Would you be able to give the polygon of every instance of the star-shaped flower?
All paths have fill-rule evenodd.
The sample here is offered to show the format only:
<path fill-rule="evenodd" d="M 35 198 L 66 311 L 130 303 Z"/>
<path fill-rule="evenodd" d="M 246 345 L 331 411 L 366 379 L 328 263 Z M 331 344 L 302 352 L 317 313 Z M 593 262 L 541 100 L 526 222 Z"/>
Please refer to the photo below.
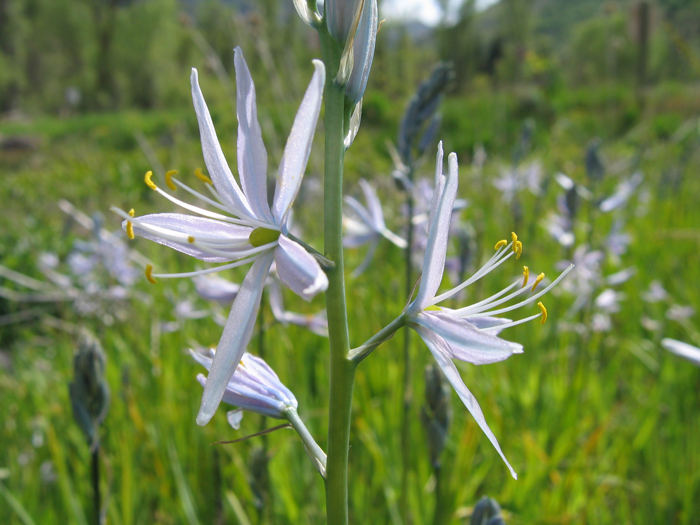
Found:
<path fill-rule="evenodd" d="M 368 207 L 363 206 L 358 200 L 350 196 L 345 197 L 345 202 L 353 211 L 356 218 L 344 216 L 343 221 L 346 231 L 343 241 L 344 246 L 354 248 L 367 243 L 371 243 L 365 258 L 358 268 L 353 271 L 353 276 L 358 276 L 367 268 L 381 239 L 385 238 L 403 250 L 407 247 L 407 241 L 390 231 L 386 226 L 380 201 L 373 187 L 365 179 L 360 179 L 359 183 L 363 192 Z"/>
<path fill-rule="evenodd" d="M 155 214 L 138 217 L 116 210 L 125 219 L 123 226 L 130 236 L 139 235 L 207 262 L 229 262 L 222 266 L 196 272 L 154 275 L 147 270 L 149 280 L 159 277 L 189 277 L 211 273 L 254 262 L 237 293 L 221 337 L 204 392 L 197 423 L 203 426 L 211 419 L 239 362 L 251 337 L 266 277 L 274 259 L 278 274 L 285 285 L 307 300 L 328 287 L 328 280 L 315 258 L 303 247 L 289 237 L 287 223 L 291 206 L 298 192 L 308 159 L 316 124 L 320 110 L 326 71 L 322 62 L 314 60 L 315 71 L 295 119 L 279 167 L 273 205 L 269 206 L 267 198 L 267 155 L 257 117 L 256 96 L 254 84 L 240 48 L 235 48 L 238 129 L 237 155 L 240 186 L 234 178 L 221 149 L 209 112 L 198 83 L 197 71 L 193 68 L 191 79 L 193 99 L 199 125 L 204 159 L 212 180 L 199 173 L 198 177 L 208 182 L 207 186 L 214 198 L 209 198 L 173 178 L 174 171 L 166 174 L 166 183 L 171 190 L 181 188 L 228 215 L 190 205 L 174 197 L 155 185 L 147 173 L 146 182 L 150 187 L 171 201 L 200 216 L 172 213 Z"/>
<path fill-rule="evenodd" d="M 452 211 L 458 184 L 457 156 L 453 152 L 448 158 L 449 172 L 446 178 L 442 175 L 443 151 L 440 143 L 437 158 L 437 182 L 430 211 L 428 244 L 425 252 L 421 282 L 415 300 L 408 305 L 404 314 L 408 325 L 420 335 L 457 393 L 505 462 L 514 478 L 518 478 L 503 454 L 496 438 L 487 424 L 483 413 L 476 399 L 463 382 L 452 359 L 456 359 L 478 365 L 502 361 L 514 354 L 523 352 L 523 345 L 503 340 L 497 336 L 503 329 L 541 317 L 544 323 L 547 313 L 542 303 L 538 303 L 541 312 L 517 321 L 500 318 L 494 316 L 531 304 L 559 283 L 572 267 L 566 270 L 548 286 L 541 291 L 517 303 L 500 308 L 505 303 L 534 290 L 545 276 L 540 273 L 532 287 L 527 287 L 529 272 L 526 266 L 523 277 L 493 296 L 469 306 L 454 310 L 436 306 L 486 275 L 515 255 L 517 259 L 522 252 L 522 244 L 514 233 L 512 242 L 500 241 L 496 246 L 497 251 L 486 264 L 471 277 L 450 291 L 436 296 L 443 277 Z"/>

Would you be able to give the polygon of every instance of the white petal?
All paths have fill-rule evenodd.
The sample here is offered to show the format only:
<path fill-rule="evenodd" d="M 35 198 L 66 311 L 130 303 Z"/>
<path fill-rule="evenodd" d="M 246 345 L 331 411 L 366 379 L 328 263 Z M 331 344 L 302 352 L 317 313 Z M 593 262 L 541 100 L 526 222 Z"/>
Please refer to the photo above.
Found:
<path fill-rule="evenodd" d="M 448 355 L 449 348 L 446 342 L 440 337 L 426 329 L 421 327 L 413 327 L 425 342 L 444 374 L 459 396 L 482 430 L 491 442 L 509 469 L 514 479 L 517 479 L 517 475 L 503 453 L 495 436 L 487 424 L 483 413 L 476 399 L 463 382 L 456 367 Z"/>
<path fill-rule="evenodd" d="M 489 332 L 482 332 L 469 322 L 444 312 L 433 311 L 419 313 L 415 319 L 417 323 L 444 339 L 449 345 L 449 354 L 452 358 L 478 365 L 488 364 L 503 361 L 515 353 L 522 353 L 522 345 L 503 340 Z"/>
<path fill-rule="evenodd" d="M 273 221 L 267 198 L 267 173 L 268 161 L 260 127 L 257 116 L 256 95 L 254 83 L 240 47 L 235 47 L 234 52 L 234 61 L 236 73 L 238 131 L 237 144 L 237 155 L 239 176 L 244 193 L 252 210 L 259 219 L 272 223 Z"/>
<path fill-rule="evenodd" d="M 669 351 L 692 362 L 700 367 L 700 348 L 691 345 L 683 342 L 668 338 L 664 338 L 660 343 Z"/>
<path fill-rule="evenodd" d="M 358 103 L 364 94 L 366 87 L 374 56 L 378 25 L 378 15 L 377 0 L 365 0 L 362 13 L 353 44 L 353 51 L 354 55 L 353 68 L 346 86 L 346 97 L 354 104 Z"/>
<path fill-rule="evenodd" d="M 301 245 L 281 235 L 278 240 L 279 244 L 274 250 L 277 273 L 283 283 L 298 295 L 308 301 L 316 294 L 327 289 L 328 285 L 327 277 L 314 257 L 307 252 Z"/>
<path fill-rule="evenodd" d="M 221 401 L 229 381 L 236 369 L 251 338 L 257 314 L 266 277 L 273 260 L 273 254 L 269 253 L 254 263 L 245 278 L 235 299 L 216 351 L 204 391 L 200 408 L 197 418 L 197 424 L 202 426 L 209 422 L 213 416 Z"/>
<path fill-rule="evenodd" d="M 297 194 L 305 171 L 320 110 L 325 80 L 325 66 L 321 61 L 313 60 L 315 71 L 298 111 L 283 153 L 278 173 L 278 177 L 273 204 L 273 214 L 278 225 L 284 225 L 290 208 Z"/>
<path fill-rule="evenodd" d="M 430 225 L 428 241 L 424 258 L 421 282 L 417 296 L 411 310 L 422 310 L 434 297 L 441 283 L 444 269 L 452 210 L 458 185 L 457 159 L 455 154 L 451 153 L 448 158 L 449 166 L 449 171 L 445 186 L 434 213 L 431 207 L 431 213 L 434 217 Z"/>
<path fill-rule="evenodd" d="M 227 412 L 227 420 L 233 429 L 237 430 L 240 429 L 240 424 L 242 420 L 243 416 L 243 410 L 239 408 L 232 411 Z"/>
<path fill-rule="evenodd" d="M 494 334 L 498 334 L 501 330 L 495 328 L 508 324 L 512 322 L 510 319 L 497 317 L 484 316 L 482 317 L 475 317 L 469 318 L 468 322 L 472 324 L 477 328 L 481 330 L 489 328 L 494 329 L 489 331 L 489 333 Z"/>
<path fill-rule="evenodd" d="M 204 160 L 217 192 L 234 213 L 240 217 L 255 217 L 246 199 L 233 176 L 221 149 L 209 111 L 200 89 L 198 82 L 197 70 L 193 68 L 191 76 L 191 86 L 194 106 L 199 126 Z"/>
<path fill-rule="evenodd" d="M 364 194 L 368 209 L 371 214 L 374 223 L 379 231 L 384 230 L 386 227 L 381 204 L 374 188 L 364 179 L 360 179 L 359 183 Z"/>
<path fill-rule="evenodd" d="M 140 216 L 133 223 L 133 230 L 134 234 L 169 247 L 196 258 L 208 262 L 222 262 L 231 261 L 237 258 L 235 249 L 228 250 L 222 246 L 221 250 L 231 252 L 230 256 L 220 255 L 214 255 L 193 245 L 183 238 L 183 243 L 171 238 L 165 238 L 168 231 L 175 235 L 181 234 L 214 243 L 230 243 L 236 241 L 244 241 L 250 236 L 251 228 L 215 220 L 183 214 L 171 213 L 163 213 Z M 163 236 L 158 234 L 159 229 L 163 231 Z M 154 227 L 155 231 L 149 230 L 149 226 Z M 246 249 L 250 249 L 251 245 L 245 245 Z M 126 226 L 125 220 L 122 227 Z"/>

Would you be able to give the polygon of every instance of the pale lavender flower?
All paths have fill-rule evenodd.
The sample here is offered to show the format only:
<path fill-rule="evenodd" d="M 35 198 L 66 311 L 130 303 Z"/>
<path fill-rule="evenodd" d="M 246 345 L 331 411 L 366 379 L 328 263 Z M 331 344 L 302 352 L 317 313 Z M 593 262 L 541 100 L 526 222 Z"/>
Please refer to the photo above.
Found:
<path fill-rule="evenodd" d="M 421 282 L 415 300 L 408 305 L 404 313 L 407 324 L 420 335 L 457 393 L 507 465 L 513 477 L 517 479 L 517 475 L 506 459 L 495 436 L 490 429 L 476 399 L 463 382 L 453 361 L 455 359 L 479 365 L 502 361 L 514 354 L 523 352 L 522 345 L 504 340 L 498 337 L 500 330 L 547 315 L 543 305 L 539 303 L 541 313 L 516 321 L 493 316 L 520 308 L 535 301 L 559 283 L 572 268 L 567 269 L 553 282 L 541 291 L 520 302 L 504 307 L 499 306 L 533 290 L 544 279 L 544 274 L 540 275 L 532 288 L 525 286 L 530 271 L 525 271 L 525 279 L 521 278 L 493 296 L 469 306 L 454 310 L 438 307 L 437 304 L 452 297 L 471 284 L 488 274 L 513 256 L 519 257 L 522 252 L 522 245 L 514 233 L 512 243 L 502 241 L 497 244 L 497 251 L 482 268 L 460 285 L 445 293 L 436 296 L 443 277 L 452 211 L 458 184 L 457 156 L 453 152 L 448 158 L 449 172 L 446 178 L 442 175 L 443 152 L 441 143 L 438 148 L 436 175 L 436 186 L 429 215 L 429 236 L 424 258 Z"/>
<path fill-rule="evenodd" d="M 666 313 L 666 317 L 670 320 L 677 321 L 682 321 L 687 319 L 691 317 L 695 314 L 695 309 L 691 306 L 683 306 L 675 304 L 668 309 Z"/>
<path fill-rule="evenodd" d="M 294 395 L 286 386 L 282 384 L 275 372 L 260 358 L 246 352 L 242 355 L 236 372 L 227 383 L 221 401 L 240 408 L 238 409 L 257 413 L 279 419 L 286 419 L 285 411 L 298 408 L 298 403 Z M 215 351 L 211 348 L 210 353 L 211 357 L 190 349 L 190 353 L 194 359 L 211 373 Z M 235 429 L 240 421 L 240 417 L 229 414 L 228 418 Z M 208 379 L 202 374 L 198 374 L 197 379 L 205 389 Z"/>
<path fill-rule="evenodd" d="M 129 231 L 207 262 L 233 262 L 216 268 L 181 274 L 150 275 L 150 277 L 191 277 L 219 271 L 254 262 L 238 291 L 222 334 L 203 396 L 197 423 L 203 426 L 211 419 L 223 396 L 228 382 L 236 370 L 252 334 L 267 274 L 274 259 L 281 281 L 296 293 L 307 300 L 328 287 L 328 280 L 315 258 L 299 244 L 288 237 L 287 223 L 291 206 L 298 192 L 306 166 L 320 109 L 325 78 L 325 69 L 322 62 L 314 60 L 315 71 L 297 114 L 280 163 L 272 208 L 267 201 L 267 156 L 257 115 L 255 87 L 241 50 L 236 48 L 234 57 L 236 70 L 238 131 L 237 144 L 238 169 L 241 186 L 235 180 L 223 154 L 206 104 L 198 84 L 197 71 L 192 69 L 191 83 L 193 99 L 199 125 L 204 159 L 212 180 L 207 186 L 215 199 L 208 198 L 175 179 L 165 176 L 170 189 L 179 187 L 235 218 L 188 204 L 170 195 L 156 186 L 147 174 L 146 181 L 150 187 L 173 202 L 201 216 L 170 213 L 134 217 L 115 209 L 125 220 L 122 227 Z"/>
<path fill-rule="evenodd" d="M 641 296 L 644 301 L 648 303 L 654 303 L 658 302 L 665 301 L 670 297 L 668 293 L 663 286 L 659 280 L 655 280 L 650 283 L 648 290 L 642 293 Z"/>
<path fill-rule="evenodd" d="M 365 179 L 360 179 L 359 183 L 364 195 L 367 207 L 363 205 L 353 197 L 349 196 L 345 197 L 345 202 L 354 212 L 355 217 L 343 216 L 343 224 L 347 232 L 343 239 L 344 246 L 354 248 L 371 243 L 365 258 L 358 268 L 352 272 L 355 277 L 361 274 L 369 265 L 380 240 L 385 238 L 403 250 L 407 247 L 407 241 L 390 231 L 386 226 L 380 201 L 373 187 Z"/>
<path fill-rule="evenodd" d="M 688 360 L 694 364 L 700 367 L 700 348 L 691 345 L 683 342 L 668 338 L 664 338 L 661 342 L 665 349 L 675 354 Z"/>
<path fill-rule="evenodd" d="M 328 337 L 328 325 L 325 310 L 316 314 L 306 315 L 298 313 L 285 311 L 283 302 L 282 291 L 276 280 L 272 280 L 268 285 L 270 305 L 274 318 L 279 322 L 285 325 L 290 324 L 304 327 L 316 334 L 323 337 Z"/>
<path fill-rule="evenodd" d="M 614 222 L 612 227 L 604 242 L 605 247 L 608 252 L 616 264 L 620 264 L 620 257 L 626 253 L 632 237 L 627 233 L 623 231 L 624 225 L 623 221 L 618 219 Z"/>
<path fill-rule="evenodd" d="M 581 245 L 575 250 L 571 261 L 561 261 L 556 264 L 557 269 L 562 270 L 573 264 L 575 268 L 569 279 L 566 280 L 560 288 L 562 292 L 572 295 L 576 298 L 568 313 L 571 315 L 579 310 L 589 303 L 595 290 L 603 281 L 601 264 L 605 256 L 603 252 L 599 250 L 590 251 L 587 245 Z"/>
<path fill-rule="evenodd" d="M 204 299 L 211 302 L 216 302 L 224 305 L 228 305 L 232 304 L 241 286 L 217 275 L 201 275 L 193 278 L 196 292 Z"/>
<path fill-rule="evenodd" d="M 615 192 L 609 197 L 605 199 L 600 203 L 599 208 L 602 212 L 609 212 L 622 206 L 626 203 L 643 181 L 643 175 L 637 171 L 630 178 L 623 181 L 618 185 Z"/>
<path fill-rule="evenodd" d="M 515 167 L 502 169 L 499 177 L 493 180 L 493 185 L 502 193 L 502 197 L 505 202 L 511 202 L 515 196 L 523 190 L 528 189 L 533 195 L 538 196 L 541 192 L 540 186 L 542 174 L 542 166 L 537 160 L 528 165 L 523 167 Z"/>
<path fill-rule="evenodd" d="M 617 313 L 620 311 L 620 307 L 619 303 L 626 297 L 624 293 L 608 288 L 602 291 L 596 298 L 594 303 L 596 308 L 607 313 Z"/>

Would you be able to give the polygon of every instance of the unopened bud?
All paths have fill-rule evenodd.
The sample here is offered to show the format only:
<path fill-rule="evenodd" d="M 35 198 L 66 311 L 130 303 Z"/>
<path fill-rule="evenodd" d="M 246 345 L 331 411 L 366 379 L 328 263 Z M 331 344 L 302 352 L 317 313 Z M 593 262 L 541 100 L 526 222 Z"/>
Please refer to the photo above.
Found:
<path fill-rule="evenodd" d="M 500 506 L 496 500 L 485 496 L 479 500 L 479 501 L 474 508 L 471 519 L 471 525 L 495 525 L 503 523 Z"/>
<path fill-rule="evenodd" d="M 426 367 L 425 372 L 426 387 L 425 392 L 426 402 L 421 411 L 421 420 L 426 431 L 429 451 L 432 465 L 436 468 L 440 463 L 440 456 L 443 450 L 448 436 L 451 419 L 451 389 L 438 365 L 432 364 Z"/>
<path fill-rule="evenodd" d="M 98 341 L 92 336 L 85 334 L 80 341 L 79 349 L 74 359 L 74 382 L 69 384 L 69 393 L 75 419 L 86 437 L 93 452 L 99 444 L 99 426 L 105 418 L 109 405 L 109 388 L 104 376 L 106 358 Z"/>

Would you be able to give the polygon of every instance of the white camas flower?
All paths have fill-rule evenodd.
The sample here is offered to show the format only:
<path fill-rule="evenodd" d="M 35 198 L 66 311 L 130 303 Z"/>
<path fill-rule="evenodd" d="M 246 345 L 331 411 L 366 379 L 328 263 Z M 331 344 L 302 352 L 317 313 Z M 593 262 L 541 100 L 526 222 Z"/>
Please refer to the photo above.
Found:
<path fill-rule="evenodd" d="M 533 286 L 527 286 L 530 271 L 525 267 L 524 277 L 489 298 L 466 307 L 454 310 L 438 307 L 437 304 L 454 296 L 463 289 L 480 279 L 514 256 L 518 259 L 522 251 L 522 244 L 513 232 L 511 244 L 504 240 L 496 244 L 496 252 L 487 263 L 471 277 L 458 286 L 447 292 L 436 296 L 443 277 L 448 241 L 450 222 L 458 184 L 457 156 L 453 152 L 448 158 L 449 172 L 446 178 L 442 175 L 443 152 L 441 143 L 438 147 L 436 185 L 429 216 L 429 236 L 423 264 L 422 278 L 415 300 L 409 304 L 404 313 L 407 324 L 420 335 L 457 393 L 507 465 L 513 477 L 517 479 L 516 474 L 506 459 L 475 398 L 463 382 L 452 359 L 479 365 L 502 361 L 514 354 L 523 352 L 523 345 L 503 340 L 497 336 L 503 329 L 541 317 L 545 322 L 547 313 L 542 303 L 538 303 L 541 312 L 517 321 L 492 316 L 517 309 L 534 302 L 560 282 L 573 266 L 569 267 L 547 287 L 523 300 L 509 306 L 499 307 L 518 297 L 532 292 L 544 278 L 544 273 L 538 276 Z"/>
<path fill-rule="evenodd" d="M 350 196 L 345 197 L 345 202 L 355 213 L 356 218 L 344 216 L 343 221 L 346 231 L 343 241 L 344 246 L 355 248 L 367 243 L 371 243 L 365 258 L 359 267 L 352 272 L 354 276 L 360 275 L 370 263 L 377 246 L 382 237 L 387 239 L 401 249 L 405 249 L 407 245 L 406 241 L 389 230 L 386 226 L 380 201 L 373 187 L 365 179 L 360 179 L 359 183 L 363 192 L 367 204 L 367 208 L 354 198 Z"/>
<path fill-rule="evenodd" d="M 197 72 L 193 68 L 191 79 L 193 99 L 199 125 L 204 158 L 211 180 L 199 173 L 214 198 L 208 198 L 175 179 L 170 171 L 166 176 L 167 185 L 172 191 L 179 187 L 227 214 L 217 213 L 185 203 L 157 187 L 150 179 L 150 171 L 146 176 L 146 184 L 169 200 L 199 216 L 174 213 L 153 214 L 139 217 L 114 209 L 125 219 L 123 226 L 130 236 L 139 235 L 207 262 L 229 262 L 216 268 L 180 274 L 152 274 L 152 267 L 147 268 L 147 275 L 152 282 L 155 277 L 191 277 L 219 271 L 254 262 L 238 291 L 222 334 L 203 396 L 197 423 L 203 426 L 211 419 L 223 396 L 228 382 L 236 369 L 251 337 L 266 277 L 274 259 L 282 283 L 307 300 L 328 287 L 328 280 L 315 258 L 299 244 L 288 237 L 287 223 L 291 206 L 298 192 L 306 166 L 320 109 L 325 79 L 325 69 L 322 62 L 314 60 L 315 71 L 296 116 L 279 167 L 273 205 L 269 206 L 267 198 L 267 155 L 257 117 L 255 86 L 241 51 L 237 46 L 235 53 L 238 128 L 237 157 L 240 186 L 234 178 L 223 154 L 209 112 L 198 83 Z"/>
<path fill-rule="evenodd" d="M 661 342 L 665 349 L 675 354 L 688 360 L 694 364 L 700 367 L 700 348 L 691 345 L 683 342 L 668 338 L 664 338 Z"/>
<path fill-rule="evenodd" d="M 298 409 L 298 403 L 292 392 L 281 382 L 276 374 L 263 359 L 252 355 L 246 352 L 242 355 L 238 369 L 225 386 L 222 401 L 240 409 L 261 414 L 278 419 L 286 419 L 285 410 Z M 211 348 L 210 357 L 196 351 L 190 350 L 192 357 L 210 372 L 215 352 Z M 234 428 L 238 428 L 237 424 L 241 421 L 239 411 L 233 411 L 237 414 L 228 413 L 228 418 Z M 205 389 L 208 379 L 202 374 L 198 374 L 197 379 Z"/>

